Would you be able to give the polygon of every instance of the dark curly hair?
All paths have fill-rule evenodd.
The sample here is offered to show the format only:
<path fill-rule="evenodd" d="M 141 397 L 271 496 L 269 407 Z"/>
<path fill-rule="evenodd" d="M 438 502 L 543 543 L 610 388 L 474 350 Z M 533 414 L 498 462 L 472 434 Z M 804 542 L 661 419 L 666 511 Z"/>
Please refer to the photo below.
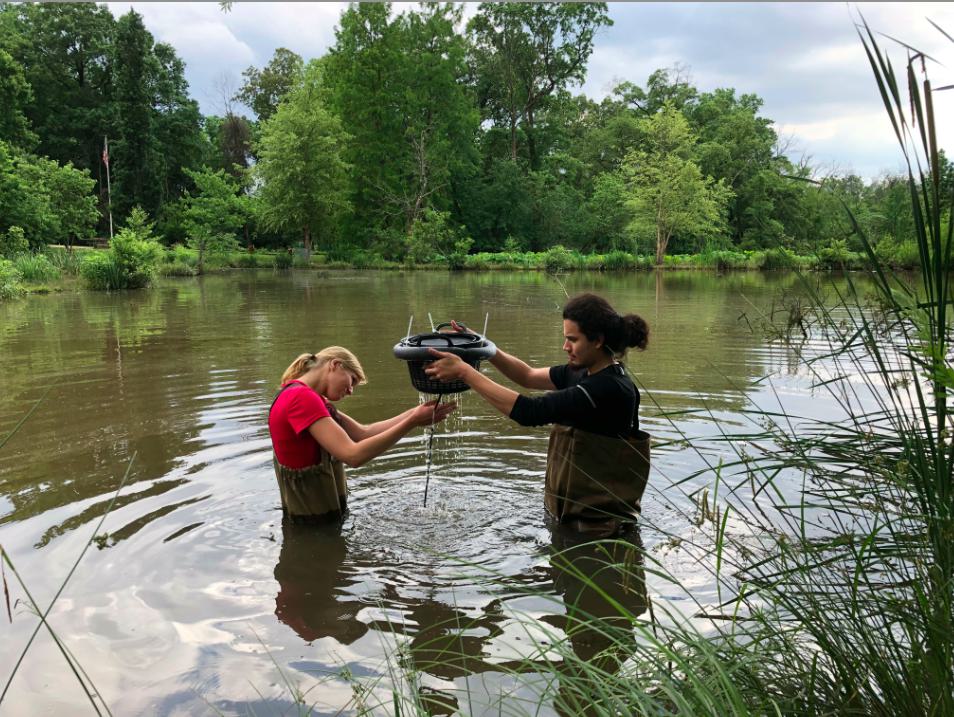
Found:
<path fill-rule="evenodd" d="M 645 320 L 635 314 L 619 315 L 606 300 L 596 294 L 584 293 L 569 300 L 563 310 L 563 319 L 575 321 L 582 332 L 589 340 L 594 341 L 602 337 L 606 349 L 620 359 L 629 347 L 634 347 L 644 351 L 647 346 L 649 337 L 649 327 Z"/>

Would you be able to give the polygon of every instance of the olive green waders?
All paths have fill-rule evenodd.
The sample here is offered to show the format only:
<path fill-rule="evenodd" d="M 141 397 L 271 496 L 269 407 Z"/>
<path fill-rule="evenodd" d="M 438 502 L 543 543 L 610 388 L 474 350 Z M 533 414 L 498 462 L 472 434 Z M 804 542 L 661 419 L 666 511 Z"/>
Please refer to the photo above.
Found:
<path fill-rule="evenodd" d="M 273 456 L 273 464 L 280 491 L 283 512 L 293 522 L 329 522 L 342 519 L 347 511 L 347 485 L 343 465 L 322 448 L 320 463 L 301 469 L 294 469 L 284 466 Z"/>
<path fill-rule="evenodd" d="M 559 523 L 600 538 L 615 535 L 626 526 L 636 522 L 640 513 L 640 501 L 648 480 L 650 464 L 650 436 L 641 430 L 629 438 L 613 438 L 562 425 L 553 425 L 549 442 L 545 486 L 545 508 Z"/>

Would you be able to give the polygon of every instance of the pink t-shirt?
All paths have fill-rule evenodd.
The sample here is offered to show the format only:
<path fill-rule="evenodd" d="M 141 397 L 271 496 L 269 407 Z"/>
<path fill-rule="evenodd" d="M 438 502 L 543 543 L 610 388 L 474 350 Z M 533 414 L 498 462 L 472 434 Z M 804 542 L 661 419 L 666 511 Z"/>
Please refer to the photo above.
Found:
<path fill-rule="evenodd" d="M 317 464 L 321 459 L 321 448 L 308 431 L 309 427 L 318 420 L 332 416 L 324 399 L 315 391 L 299 380 L 293 380 L 284 385 L 293 384 L 281 392 L 275 401 L 269 414 L 268 424 L 275 454 L 279 463 L 289 468 L 298 469 Z"/>

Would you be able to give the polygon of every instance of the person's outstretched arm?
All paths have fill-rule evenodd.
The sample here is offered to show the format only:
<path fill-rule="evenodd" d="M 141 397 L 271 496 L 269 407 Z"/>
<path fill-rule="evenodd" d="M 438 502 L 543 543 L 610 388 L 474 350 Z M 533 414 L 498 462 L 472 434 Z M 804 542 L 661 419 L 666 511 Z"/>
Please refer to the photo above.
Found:
<path fill-rule="evenodd" d="M 309 433 L 318 443 L 334 457 L 351 467 L 358 467 L 382 453 L 395 444 L 398 440 L 416 427 L 430 425 L 445 417 L 453 409 L 452 405 L 445 413 L 442 409 L 435 415 L 435 401 L 431 401 L 395 417 L 400 419 L 381 432 L 358 441 L 354 441 L 342 426 L 334 420 L 319 419 L 308 427 Z"/>
<path fill-rule="evenodd" d="M 551 390 L 555 388 L 550 378 L 549 368 L 533 368 L 520 359 L 503 351 L 498 348 L 495 356 L 489 360 L 494 367 L 510 380 L 525 388 L 544 390 Z M 469 330 L 452 320 L 451 325 L 454 330 L 459 332 Z"/>
<path fill-rule="evenodd" d="M 337 417 L 341 425 L 352 440 L 356 442 L 378 435 L 404 420 L 418 408 L 411 408 L 391 418 L 365 425 L 357 421 L 340 410 L 337 411 Z M 453 410 L 457 404 L 453 402 L 444 402 L 437 409 L 436 423 L 444 420 Z"/>
<path fill-rule="evenodd" d="M 520 394 L 495 382 L 482 374 L 478 370 L 466 363 L 457 355 L 430 349 L 436 360 L 425 366 L 425 373 L 430 377 L 445 381 L 461 380 L 469 386 L 503 414 L 509 418 L 515 402 Z"/>

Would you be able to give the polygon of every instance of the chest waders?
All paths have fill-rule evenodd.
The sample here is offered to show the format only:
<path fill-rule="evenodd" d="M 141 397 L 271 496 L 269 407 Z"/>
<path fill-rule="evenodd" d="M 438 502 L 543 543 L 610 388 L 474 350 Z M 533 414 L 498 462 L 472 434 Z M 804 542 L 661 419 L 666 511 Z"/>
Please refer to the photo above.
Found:
<path fill-rule="evenodd" d="M 550 516 L 560 524 L 594 537 L 610 537 L 635 524 L 640 514 L 640 501 L 648 480 L 650 464 L 650 436 L 642 430 L 627 438 L 613 438 L 562 425 L 553 425 L 549 441 L 545 485 L 545 507 Z"/>
<path fill-rule="evenodd" d="M 331 456 L 329 452 L 319 447 L 320 460 L 317 464 L 299 469 L 291 468 L 280 464 L 273 451 L 273 465 L 280 492 L 283 513 L 291 522 L 302 523 L 322 523 L 340 521 L 347 514 L 347 498 L 348 492 L 343 463 Z M 332 420 L 337 420 L 334 407 L 330 407 Z M 292 384 L 279 391 L 272 403 L 272 407 L 280 394 Z"/>

